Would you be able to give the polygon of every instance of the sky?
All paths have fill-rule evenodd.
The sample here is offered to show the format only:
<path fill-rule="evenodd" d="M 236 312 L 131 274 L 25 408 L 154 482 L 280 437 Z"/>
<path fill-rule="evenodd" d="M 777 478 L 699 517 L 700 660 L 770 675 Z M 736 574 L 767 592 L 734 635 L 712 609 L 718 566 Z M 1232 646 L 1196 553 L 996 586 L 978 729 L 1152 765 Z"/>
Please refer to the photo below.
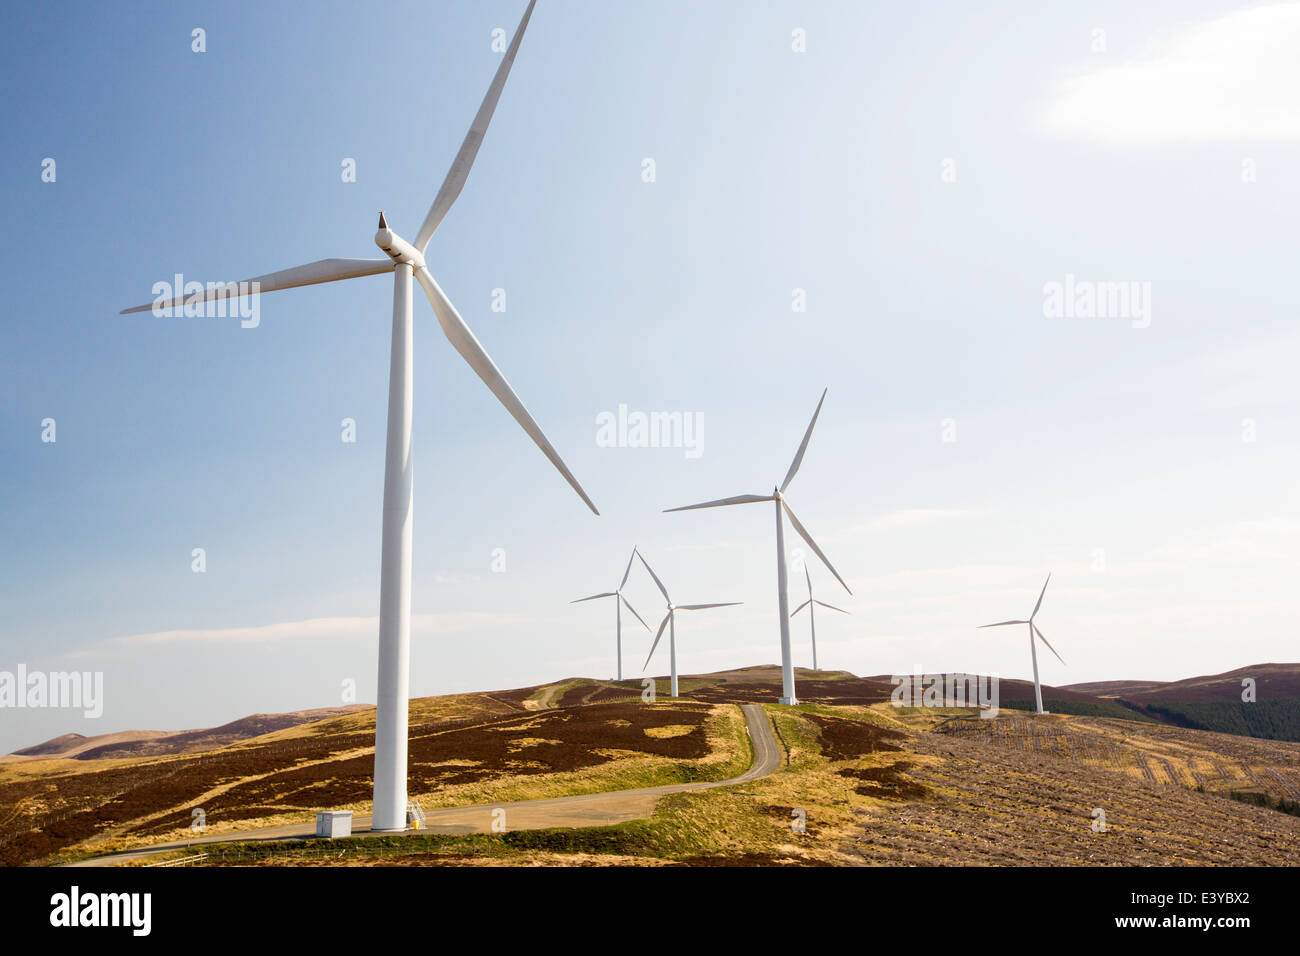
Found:
<path fill-rule="evenodd" d="M 1044 683 L 1185 677 L 1296 657 L 1300 528 L 1295 230 L 1300 204 L 1300 5 L 1161 0 L 1145 3 L 590 2 L 541 0 L 466 188 L 427 249 L 429 267 L 602 512 L 595 518 L 449 345 L 416 291 L 412 696 L 504 688 L 615 672 L 613 606 L 569 601 L 616 587 L 635 544 L 679 603 L 744 602 L 678 618 L 680 672 L 779 662 L 774 521 L 769 504 L 665 514 L 664 508 L 771 489 L 785 474 L 824 388 L 828 395 L 788 502 L 851 588 L 848 594 L 787 526 L 792 608 L 804 599 L 804 557 L 818 598 L 852 612 L 818 617 L 820 665 L 866 675 L 964 670 L 1030 677 L 1024 633 L 975 626 L 1027 615 L 1051 571 L 1039 625 L 1067 663 L 1039 655 Z M 0 670 L 102 672 L 104 713 L 0 708 L 0 753 L 62 734 L 209 727 L 251 713 L 338 705 L 350 680 L 361 703 L 374 701 L 391 287 L 383 275 L 263 295 L 255 328 L 234 319 L 118 314 L 153 298 L 156 281 L 233 281 L 327 257 L 372 257 L 377 212 L 412 240 L 477 108 L 524 2 L 392 3 L 381 16 L 357 3 L 52 3 L 0 10 L 5 307 L 0 345 Z M 611 447 L 599 424 L 625 413 L 684 413 L 693 447 Z M 627 597 L 654 628 L 665 604 L 644 570 L 633 569 Z M 639 677 L 652 636 L 625 615 L 624 673 Z M 792 626 L 796 666 L 812 664 L 803 615 Z M 647 672 L 666 674 L 665 646 Z"/>

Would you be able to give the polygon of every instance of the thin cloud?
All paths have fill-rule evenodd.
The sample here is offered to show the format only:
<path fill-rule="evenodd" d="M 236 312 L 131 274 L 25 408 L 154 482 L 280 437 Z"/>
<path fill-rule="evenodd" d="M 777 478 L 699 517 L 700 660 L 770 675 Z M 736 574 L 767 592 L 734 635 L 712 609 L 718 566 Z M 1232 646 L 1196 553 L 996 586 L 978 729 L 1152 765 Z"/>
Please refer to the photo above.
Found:
<path fill-rule="evenodd" d="M 1185 28 L 1160 52 L 1065 80 L 1043 118 L 1043 130 L 1055 137 L 1121 146 L 1141 146 L 1180 142 L 1294 141 L 1300 138 L 1300 8 L 1297 2 L 1258 6 Z"/>
<path fill-rule="evenodd" d="M 866 527 L 871 530 L 878 530 L 916 527 L 967 516 L 972 512 L 962 510 L 942 509 L 905 509 L 883 514 L 869 522 Z"/>
<path fill-rule="evenodd" d="M 378 617 L 329 617 L 251 626 L 219 628 L 181 629 L 127 635 L 114 638 L 107 642 L 112 645 L 128 647 L 202 643 L 278 643 L 287 641 L 363 637 L 376 635 L 378 631 Z M 441 614 L 418 614 L 411 617 L 412 632 L 416 634 L 451 633 L 498 626 L 510 626 L 525 623 L 527 619 L 517 615 L 476 612 L 456 612 Z"/>
<path fill-rule="evenodd" d="M 1206 408 L 1215 410 L 1252 409 L 1291 404 L 1300 401 L 1300 383 L 1296 380 L 1292 357 L 1300 346 L 1300 334 L 1290 333 L 1260 339 L 1230 348 L 1220 348 L 1197 356 L 1186 364 L 1183 373 L 1197 383 L 1213 383 L 1202 401 Z"/>
<path fill-rule="evenodd" d="M 463 587 L 467 585 L 480 583 L 481 579 L 480 576 L 471 574 L 462 574 L 450 572 L 436 572 L 433 577 L 433 583 L 438 586 L 448 586 Z"/>
<path fill-rule="evenodd" d="M 814 538 L 820 543 L 855 538 L 864 533 L 910 529 L 933 525 L 952 520 L 969 517 L 978 513 L 970 510 L 925 508 L 912 508 L 892 511 L 877 515 L 837 531 L 833 530 L 814 534 Z M 797 544 L 797 548 L 803 547 Z"/>

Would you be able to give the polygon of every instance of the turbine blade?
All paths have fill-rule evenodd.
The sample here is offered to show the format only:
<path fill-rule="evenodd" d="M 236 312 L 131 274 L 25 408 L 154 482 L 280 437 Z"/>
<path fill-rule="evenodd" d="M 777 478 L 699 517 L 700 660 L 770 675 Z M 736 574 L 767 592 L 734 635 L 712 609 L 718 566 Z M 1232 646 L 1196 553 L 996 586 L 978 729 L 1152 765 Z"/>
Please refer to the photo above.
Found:
<path fill-rule="evenodd" d="M 1035 624 L 1031 623 L 1031 627 L 1037 636 L 1052 652 L 1063 665 L 1065 665 L 1065 663 Z"/>
<path fill-rule="evenodd" d="M 579 603 L 596 599 L 614 596 L 616 592 L 606 592 L 575 600 L 569 603 Z"/>
<path fill-rule="evenodd" d="M 649 654 L 643 667 L 643 672 L 648 665 L 669 621 L 671 617 L 671 611 L 664 618 L 659 628 Z"/>
<path fill-rule="evenodd" d="M 188 296 L 181 290 L 171 299 L 121 310 L 120 315 L 154 310 L 155 306 L 161 309 L 179 307 L 186 304 L 238 298 L 253 293 L 253 283 L 257 284 L 257 292 L 262 293 L 309 285 L 392 272 L 396 264 L 390 259 L 326 259 L 249 279 L 239 283 L 212 283 L 201 293 L 196 292 Z"/>
<path fill-rule="evenodd" d="M 649 632 L 650 629 L 646 623 L 624 597 L 620 593 L 619 598 L 623 604 Z"/>
<path fill-rule="evenodd" d="M 1015 624 L 1030 623 L 1023 620 L 1013 620 L 1009 621 L 999 622 L 991 624 L 979 626 L 977 629 L 1000 626 L 1015 625 Z"/>
<path fill-rule="evenodd" d="M 790 613 L 790 617 L 792 618 L 800 612 L 804 608 L 815 602 L 813 602 L 810 600 L 805 602 L 798 606 L 795 610 Z"/>
<path fill-rule="evenodd" d="M 799 521 L 787 503 L 782 499 L 782 505 L 786 514 L 789 518 L 794 529 L 817 555 L 822 562 L 827 567 L 849 594 L 853 593 L 850 589 L 805 528 Z"/>
<path fill-rule="evenodd" d="M 626 585 L 630 572 L 633 563 L 637 554 L 635 546 L 634 549 L 629 558 L 625 572 L 619 587 L 619 591 Z"/>
<path fill-rule="evenodd" d="M 514 36 L 500 63 L 483 101 L 417 235 L 414 245 L 423 253 L 435 231 L 461 192 L 480 147 L 503 89 L 534 7 L 536 0 L 530 0 Z"/>
<path fill-rule="evenodd" d="M 676 607 L 675 610 L 697 610 L 730 606 L 736 606 L 744 602 L 727 602 L 723 603 L 716 603 L 692 605 L 681 605 Z"/>
<path fill-rule="evenodd" d="M 850 612 L 838 607 L 830 605 L 819 600 L 812 601 L 812 603 L 825 608 L 837 611 L 841 613 L 850 614 Z"/>
<path fill-rule="evenodd" d="M 802 461 L 821 408 L 828 390 L 824 390 L 811 421 L 795 457 L 785 478 L 780 487 L 780 492 L 784 492 L 795 476 Z"/>
<path fill-rule="evenodd" d="M 812 591 L 811 584 L 810 575 L 808 567 L 807 562 L 805 562 L 805 574 L 809 596 L 809 600 L 813 599 L 812 598 Z"/>
<path fill-rule="evenodd" d="M 671 603 L 671 599 L 663 584 L 649 565 L 645 558 L 638 551 L 637 555 L 641 560 L 643 564 L 655 582 L 664 597 L 666 602 Z"/>
<path fill-rule="evenodd" d="M 772 495 L 742 495 L 677 508 L 665 509 L 665 513 L 750 503 L 774 500 Z"/>
<path fill-rule="evenodd" d="M 541 429 L 426 268 L 420 268 L 415 275 L 422 285 L 447 338 L 475 372 L 510 413 L 593 512 L 599 516 L 597 509 L 553 447 Z"/>
<path fill-rule="evenodd" d="M 1029 620 L 1032 621 L 1038 612 L 1044 597 L 1047 585 L 1050 580 L 1051 574 L 1049 573 L 1034 609 Z"/>

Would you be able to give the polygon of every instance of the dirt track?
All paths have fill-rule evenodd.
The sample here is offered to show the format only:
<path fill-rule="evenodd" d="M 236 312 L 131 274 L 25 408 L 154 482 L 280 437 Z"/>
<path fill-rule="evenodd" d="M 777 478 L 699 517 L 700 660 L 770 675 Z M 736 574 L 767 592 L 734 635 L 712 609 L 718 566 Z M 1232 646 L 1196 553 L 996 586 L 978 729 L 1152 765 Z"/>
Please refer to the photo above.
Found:
<path fill-rule="evenodd" d="M 650 816 L 659 796 L 677 792 L 715 788 L 744 783 L 768 775 L 782 765 L 782 751 L 773 734 L 770 721 L 760 705 L 744 704 L 743 709 L 754 752 L 754 761 L 745 773 L 725 781 L 668 785 L 641 789 L 426 811 L 427 825 L 421 832 L 452 834 L 482 833 L 491 832 L 494 810 L 504 809 L 506 827 L 511 830 L 603 826 Z M 145 849 L 126 851 L 87 859 L 68 865 L 76 867 L 112 866 L 135 861 L 170 850 L 207 844 L 313 838 L 314 825 L 296 824 L 159 844 Z M 354 836 L 370 835 L 370 816 L 359 815 L 354 818 Z"/>

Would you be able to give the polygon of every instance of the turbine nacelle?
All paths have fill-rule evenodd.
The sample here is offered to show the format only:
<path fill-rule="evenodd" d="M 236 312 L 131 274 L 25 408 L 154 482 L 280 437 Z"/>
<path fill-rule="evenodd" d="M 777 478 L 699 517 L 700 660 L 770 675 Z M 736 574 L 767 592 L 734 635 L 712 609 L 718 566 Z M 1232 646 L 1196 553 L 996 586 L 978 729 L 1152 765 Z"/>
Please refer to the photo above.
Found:
<path fill-rule="evenodd" d="M 425 267 L 425 260 L 423 254 L 414 246 L 399 236 L 388 226 L 383 212 L 381 210 L 378 230 L 374 238 L 375 244 L 397 264 L 410 264 L 415 271 Z"/>

